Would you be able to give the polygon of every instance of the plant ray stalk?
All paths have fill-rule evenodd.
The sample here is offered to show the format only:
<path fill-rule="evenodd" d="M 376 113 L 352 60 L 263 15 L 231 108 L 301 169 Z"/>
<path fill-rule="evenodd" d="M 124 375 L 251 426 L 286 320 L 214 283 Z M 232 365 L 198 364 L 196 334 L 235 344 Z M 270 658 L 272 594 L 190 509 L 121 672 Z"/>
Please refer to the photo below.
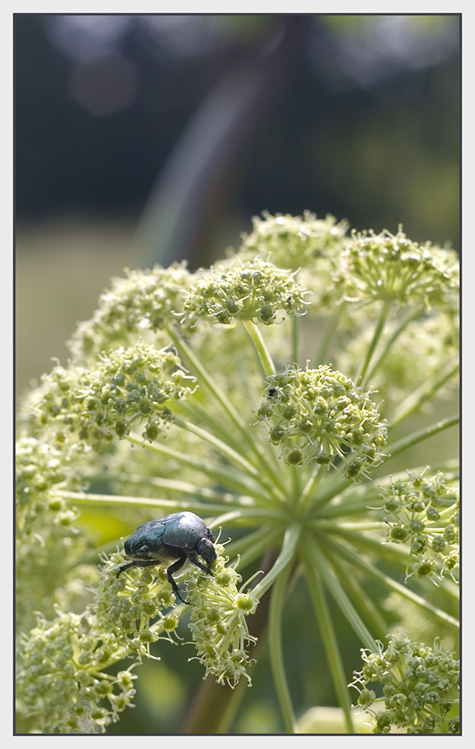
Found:
<path fill-rule="evenodd" d="M 386 587 L 416 604 L 423 609 L 433 614 L 439 620 L 456 631 L 459 631 L 459 623 L 451 616 L 437 607 L 433 605 L 404 585 L 391 578 L 391 576 L 380 571 L 375 566 L 363 559 L 353 551 L 341 545 L 337 544 L 329 538 L 325 538 L 322 542 L 334 549 L 354 565 L 365 572 L 371 577 L 381 582 Z"/>
<path fill-rule="evenodd" d="M 182 352 L 185 358 L 191 365 L 198 378 L 214 396 L 231 419 L 235 426 L 241 434 L 244 440 L 250 447 L 257 460 L 265 472 L 270 472 L 277 487 L 281 486 L 280 474 L 273 471 L 265 454 L 263 454 L 261 447 L 253 438 L 249 432 L 248 425 L 243 422 L 234 408 L 225 395 L 212 379 L 207 371 L 188 346 L 176 333 L 169 325 L 167 330 L 172 340 L 180 352 Z"/>
<path fill-rule="evenodd" d="M 409 396 L 406 399 L 399 407 L 390 419 L 392 427 L 396 426 L 418 410 L 423 404 L 429 400 L 450 380 L 456 375 L 460 367 L 458 362 L 447 370 L 443 371 L 441 375 L 433 381 L 429 381 L 425 383 L 417 390 Z"/>
<path fill-rule="evenodd" d="M 286 595 L 287 584 L 290 572 L 289 564 L 283 573 L 276 580 L 273 586 L 270 598 L 269 619 L 269 651 L 274 683 L 281 709 L 282 717 L 286 733 L 294 733 L 296 724 L 290 691 L 286 676 L 282 643 L 282 623 L 283 611 Z"/>
<path fill-rule="evenodd" d="M 318 571 L 320 579 L 325 581 L 325 585 L 339 607 L 343 615 L 347 620 L 361 641 L 362 645 L 367 648 L 376 649 L 376 643 L 372 636 L 340 584 L 328 559 L 320 553 L 317 544 L 308 544 L 307 551 L 308 557 Z"/>
<path fill-rule="evenodd" d="M 425 440 L 459 423 L 460 419 L 460 414 L 454 414 L 416 432 L 410 434 L 393 443 L 388 444 L 387 449 L 389 455 L 387 460 L 389 460 L 398 454 L 412 447 L 416 444 Z"/>
<path fill-rule="evenodd" d="M 380 314 L 373 336 L 360 370 L 356 378 L 356 383 L 360 385 L 363 389 L 366 389 L 368 381 L 368 377 L 366 375 L 372 359 L 375 350 L 383 332 L 387 321 L 392 304 L 392 300 L 390 299 L 383 302 L 382 308 Z"/>
<path fill-rule="evenodd" d="M 351 707 L 347 686 L 348 680 L 345 675 L 337 638 L 329 611 L 321 578 L 316 568 L 308 547 L 302 543 L 301 554 L 306 574 L 307 583 L 312 601 L 316 619 L 318 623 L 333 682 L 337 696 L 338 702 L 344 713 L 346 728 L 349 733 L 355 732 Z"/>

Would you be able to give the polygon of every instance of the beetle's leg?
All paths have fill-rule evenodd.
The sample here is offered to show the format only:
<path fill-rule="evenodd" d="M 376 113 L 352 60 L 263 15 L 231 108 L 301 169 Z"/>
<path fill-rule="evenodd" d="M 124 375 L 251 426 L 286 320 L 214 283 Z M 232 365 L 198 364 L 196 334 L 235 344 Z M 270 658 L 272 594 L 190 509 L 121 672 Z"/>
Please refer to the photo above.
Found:
<path fill-rule="evenodd" d="M 134 560 L 123 565 L 118 568 L 117 577 L 124 571 L 129 568 L 138 566 L 139 567 L 157 566 L 160 562 L 155 560 L 143 560 L 145 561 L 138 560 Z"/>
<path fill-rule="evenodd" d="M 190 605 L 188 601 L 183 598 L 180 593 L 177 585 L 172 575 L 179 570 L 183 566 L 186 561 L 187 556 L 182 556 L 167 569 L 167 578 L 172 587 L 175 594 L 183 603 Z"/>
<path fill-rule="evenodd" d="M 189 559 L 191 563 L 192 563 L 203 571 L 211 575 L 211 576 L 215 576 L 214 575 L 210 568 L 205 565 L 199 561 L 197 555 L 192 553 L 189 554 Z"/>

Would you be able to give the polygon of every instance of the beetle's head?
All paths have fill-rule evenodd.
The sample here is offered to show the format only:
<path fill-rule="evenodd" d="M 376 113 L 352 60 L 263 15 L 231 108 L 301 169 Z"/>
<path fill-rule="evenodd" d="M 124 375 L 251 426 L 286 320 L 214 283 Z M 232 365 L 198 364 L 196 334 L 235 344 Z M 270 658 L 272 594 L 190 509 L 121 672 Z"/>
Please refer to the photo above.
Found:
<path fill-rule="evenodd" d="M 196 544 L 196 551 L 207 563 L 209 566 L 216 558 L 216 552 L 213 543 L 207 538 L 203 538 Z"/>

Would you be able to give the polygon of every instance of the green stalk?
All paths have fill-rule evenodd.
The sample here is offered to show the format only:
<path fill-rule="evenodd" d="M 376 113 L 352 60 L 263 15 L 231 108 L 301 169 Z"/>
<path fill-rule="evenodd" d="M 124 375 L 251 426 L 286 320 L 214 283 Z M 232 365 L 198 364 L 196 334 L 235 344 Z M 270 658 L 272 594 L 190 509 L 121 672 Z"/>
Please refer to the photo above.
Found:
<path fill-rule="evenodd" d="M 385 339 L 384 347 L 370 369 L 368 371 L 366 378 L 366 382 L 370 381 L 382 364 L 387 355 L 391 350 L 395 342 L 410 322 L 418 318 L 423 310 L 417 309 L 418 310 L 411 311 L 402 321 L 398 327 L 394 330 L 392 334 Z"/>
<path fill-rule="evenodd" d="M 338 312 L 329 318 L 325 326 L 322 339 L 315 357 L 315 367 L 316 367 L 324 363 L 327 352 L 340 320 L 341 312 Z"/>
<path fill-rule="evenodd" d="M 281 551 L 273 566 L 262 580 L 254 587 L 254 592 L 257 597 L 261 598 L 287 566 L 291 562 L 295 555 L 297 544 L 299 540 L 301 529 L 300 525 L 295 524 L 289 527 L 284 536 Z"/>
<path fill-rule="evenodd" d="M 459 414 L 455 414 L 450 417 L 443 419 L 416 432 L 414 432 L 387 446 L 387 450 L 389 456 L 386 462 L 399 453 L 430 437 L 451 427 L 459 422 Z"/>
<path fill-rule="evenodd" d="M 372 599 L 351 573 L 347 566 L 342 564 L 340 557 L 335 554 L 329 552 L 328 547 L 325 551 L 334 570 L 338 579 L 351 597 L 358 610 L 362 611 L 365 618 L 370 623 L 375 631 L 375 635 L 382 639 L 386 636 L 390 627 L 374 603 Z"/>
<path fill-rule="evenodd" d="M 444 372 L 437 379 L 425 383 L 408 397 L 400 406 L 392 417 L 388 418 L 393 428 L 420 408 L 421 405 L 431 399 L 443 385 L 451 379 L 459 370 L 459 362 Z"/>
<path fill-rule="evenodd" d="M 241 538 L 230 542 L 226 547 L 226 554 L 231 558 L 239 557 L 238 569 L 244 569 L 252 562 L 256 559 L 261 558 L 264 553 L 275 547 L 282 538 L 282 531 L 279 527 L 275 529 L 269 526 L 265 526 L 247 534 Z"/>
<path fill-rule="evenodd" d="M 192 397 L 184 401 L 174 401 L 170 403 L 170 407 L 176 417 L 185 416 L 186 420 L 202 424 L 213 434 L 245 457 L 251 462 L 255 459 L 255 455 L 248 450 L 244 450 L 245 445 L 240 437 L 240 433 L 236 434 L 230 423 L 227 419 L 217 419 L 215 414 L 198 402 L 197 398 Z"/>
<path fill-rule="evenodd" d="M 215 516 L 218 511 L 229 513 L 230 505 L 208 504 L 201 501 L 193 501 L 181 499 L 175 500 L 129 496 L 108 495 L 96 493 L 84 493 L 69 491 L 60 491 L 59 493 L 62 498 L 69 499 L 78 504 L 102 506 L 110 505 L 115 506 L 121 505 L 144 508 L 148 507 L 157 509 L 166 510 L 167 514 L 177 511 L 186 511 L 197 512 L 201 514 L 208 513 Z M 242 515 L 242 507 L 237 505 L 239 515 Z"/>
<path fill-rule="evenodd" d="M 310 537 L 306 546 L 306 552 L 309 560 L 318 571 L 320 579 L 325 581 L 325 585 L 339 607 L 343 615 L 347 620 L 361 641 L 363 646 L 372 650 L 376 649 L 376 644 L 374 639 L 346 594 L 343 589 L 332 567 L 321 553 L 314 538 Z"/>
<path fill-rule="evenodd" d="M 275 487 L 283 488 L 280 473 L 273 470 L 270 464 L 269 458 L 267 454 L 263 453 L 261 447 L 249 429 L 249 425 L 242 420 L 232 404 L 222 390 L 221 390 L 184 340 L 180 338 L 170 325 L 167 329 L 167 331 L 178 349 L 189 363 L 199 379 L 218 402 L 229 417 L 243 438 L 244 442 L 251 448 L 251 452 L 255 457 L 262 469 L 271 476 Z"/>
<path fill-rule="evenodd" d="M 326 467 L 317 465 L 312 469 L 312 473 L 300 494 L 298 501 L 298 507 L 300 512 L 303 513 L 307 511 L 312 504 L 312 499 L 315 504 L 314 497 L 319 484 L 324 475 L 326 475 L 327 471 Z"/>
<path fill-rule="evenodd" d="M 377 538 L 371 537 L 365 534 L 350 530 L 340 524 L 334 525 L 331 530 L 327 527 L 325 523 L 318 523 L 318 531 L 322 530 L 321 539 L 322 543 L 328 540 L 333 545 L 334 551 L 334 555 L 338 555 L 340 546 L 339 540 L 333 537 L 338 537 L 355 545 L 360 553 L 363 551 L 375 556 L 388 562 L 402 571 L 406 570 L 408 555 L 407 549 L 398 545 L 383 543 L 381 538 L 385 538 L 387 527 L 382 521 L 379 524 L 380 534 Z"/>
<path fill-rule="evenodd" d="M 342 708 L 348 733 L 355 733 L 350 701 L 347 687 L 348 679 L 346 678 L 338 645 L 338 640 L 335 632 L 325 596 L 321 578 L 314 564 L 313 556 L 310 551 L 311 544 L 301 544 L 301 554 L 305 568 L 307 581 L 316 617 L 319 627 L 339 705 Z"/>
<path fill-rule="evenodd" d="M 255 467 L 246 460 L 247 459 L 237 452 L 226 443 L 204 429 L 196 425 L 191 422 L 185 421 L 179 418 L 175 418 L 174 423 L 177 427 L 184 429 L 197 436 L 211 446 L 222 455 L 230 462 L 234 464 L 245 473 L 247 473 L 254 479 L 265 486 L 261 476 Z"/>
<path fill-rule="evenodd" d="M 191 483 L 167 478 L 136 475 L 119 474 L 113 477 L 114 483 L 123 482 L 131 484 L 152 486 L 165 491 L 193 497 L 199 497 L 204 501 L 216 502 L 228 506 L 235 506 L 237 503 L 239 506 L 248 507 L 253 506 L 254 502 L 251 497 L 244 495 L 240 495 L 230 492 L 219 491 L 206 487 L 201 487 Z"/>
<path fill-rule="evenodd" d="M 298 503 L 301 493 L 301 473 L 299 467 L 295 466 L 288 466 L 289 472 L 290 472 L 291 484 L 288 499 L 292 505 L 296 505 Z"/>
<path fill-rule="evenodd" d="M 347 559 L 351 565 L 362 570 L 371 577 L 379 581 L 387 588 L 399 594 L 435 616 L 445 624 L 458 631 L 459 627 L 458 621 L 445 612 L 434 606 L 405 586 L 396 581 L 388 575 L 382 572 L 369 562 L 364 560 L 361 555 L 346 547 L 331 540 L 331 538 L 322 536 L 321 543 L 334 549 L 336 553 Z"/>
<path fill-rule="evenodd" d="M 214 514 L 213 522 L 210 526 L 215 527 L 221 524 L 231 523 L 235 526 L 255 525 L 269 522 L 270 521 L 276 522 L 277 521 L 283 522 L 284 518 L 279 509 L 253 507 L 249 508 L 238 507 L 233 510 L 227 506 L 223 511 L 221 515 Z"/>
<path fill-rule="evenodd" d="M 298 365 L 299 359 L 299 336 L 300 330 L 299 319 L 296 315 L 291 318 L 291 361 Z"/>
<path fill-rule="evenodd" d="M 199 403 L 196 398 L 191 398 L 185 401 L 174 402 L 169 405 L 175 414 L 186 416 L 188 422 L 203 423 L 209 431 L 231 447 L 255 466 L 263 467 L 256 458 L 255 449 L 251 451 L 243 441 L 240 433 L 235 433 L 227 420 L 218 420 L 215 415 Z M 255 402 L 256 397 L 255 391 L 251 392 L 249 379 L 245 378 L 243 385 L 246 391 L 246 396 L 249 403 Z M 276 451 L 268 449 L 268 444 L 266 440 L 266 457 L 272 462 L 274 466 L 278 466 Z M 256 442 L 263 436 L 263 431 L 254 428 L 253 435 Z M 275 484 L 275 474 L 272 474 L 272 483 Z"/>
<path fill-rule="evenodd" d="M 427 464 L 420 466 L 415 466 L 407 470 L 400 471 L 377 479 L 377 482 L 366 482 L 359 485 L 351 484 L 346 480 L 346 490 L 344 486 L 340 492 L 330 492 L 330 501 L 336 494 L 340 494 L 338 504 L 328 504 L 318 515 L 319 520 L 323 518 L 327 519 L 348 516 L 353 516 L 367 511 L 373 502 L 380 504 L 380 494 L 382 489 L 394 482 L 407 479 L 408 470 L 412 473 L 422 473 L 426 468 Z M 441 471 L 447 480 L 457 480 L 459 475 L 458 468 L 458 461 L 454 460 L 437 463 L 432 463 L 433 472 Z M 328 494 L 324 500 L 328 503 Z"/>
<path fill-rule="evenodd" d="M 264 378 L 275 373 L 275 366 L 260 331 L 255 323 L 250 320 L 243 320 L 242 323 L 254 346 L 259 364 Z"/>
<path fill-rule="evenodd" d="M 290 569 L 288 565 L 285 570 L 278 576 L 272 588 L 269 613 L 269 652 L 274 683 L 281 709 L 282 717 L 286 733 L 295 733 L 295 719 L 290 692 L 286 676 L 284 663 L 282 643 L 282 622 L 287 580 L 289 576 Z"/>
<path fill-rule="evenodd" d="M 312 503 L 312 509 L 320 508 L 330 501 L 336 496 L 342 493 L 346 489 L 354 483 L 349 479 L 343 477 L 338 473 L 335 472 L 335 478 L 325 482 L 326 489 L 319 493 Z"/>
<path fill-rule="evenodd" d="M 263 504 L 263 496 L 262 487 L 254 482 L 248 474 L 244 476 L 236 475 L 228 468 L 219 468 L 215 464 L 189 454 L 185 454 L 171 448 L 161 442 L 149 443 L 144 441 L 141 437 L 137 437 L 129 434 L 126 439 L 131 443 L 160 454 L 174 459 L 181 464 L 193 469 L 207 476 L 216 484 L 225 486 L 229 489 L 233 490 L 240 494 L 248 494 L 254 498 L 258 504 Z"/>
<path fill-rule="evenodd" d="M 356 382 L 365 390 L 368 378 L 366 376 L 372 357 L 383 332 L 388 318 L 392 303 L 392 300 L 386 300 L 383 304 L 377 324 L 370 344 L 366 353 L 366 355 L 359 372 L 356 378 Z"/>
<path fill-rule="evenodd" d="M 227 397 L 214 381 L 209 374 L 198 358 L 191 349 L 179 335 L 175 331 L 171 326 L 167 326 L 167 331 L 173 342 L 191 366 L 200 381 L 202 382 L 228 415 L 238 430 L 244 434 L 247 434 L 247 425 L 243 422 Z"/>

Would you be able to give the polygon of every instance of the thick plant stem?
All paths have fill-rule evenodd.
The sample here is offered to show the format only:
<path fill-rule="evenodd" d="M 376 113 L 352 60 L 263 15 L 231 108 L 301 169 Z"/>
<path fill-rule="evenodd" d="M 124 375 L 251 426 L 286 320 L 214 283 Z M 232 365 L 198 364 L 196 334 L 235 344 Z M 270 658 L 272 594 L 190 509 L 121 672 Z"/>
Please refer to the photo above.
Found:
<path fill-rule="evenodd" d="M 314 561 L 310 552 L 310 545 L 303 543 L 301 547 L 301 552 L 306 571 L 306 576 L 317 621 L 321 635 L 339 704 L 343 711 L 348 733 L 355 733 L 351 708 L 351 704 L 347 687 L 348 681 L 344 671 L 336 634 L 333 625 L 320 576 L 314 565 Z"/>
<path fill-rule="evenodd" d="M 286 569 L 276 580 L 272 589 L 269 616 L 269 647 L 271 666 L 275 687 L 280 705 L 283 722 L 286 733 L 295 733 L 295 721 L 290 692 L 285 672 L 282 642 L 282 622 L 286 588 L 289 575 L 289 565 Z"/>

